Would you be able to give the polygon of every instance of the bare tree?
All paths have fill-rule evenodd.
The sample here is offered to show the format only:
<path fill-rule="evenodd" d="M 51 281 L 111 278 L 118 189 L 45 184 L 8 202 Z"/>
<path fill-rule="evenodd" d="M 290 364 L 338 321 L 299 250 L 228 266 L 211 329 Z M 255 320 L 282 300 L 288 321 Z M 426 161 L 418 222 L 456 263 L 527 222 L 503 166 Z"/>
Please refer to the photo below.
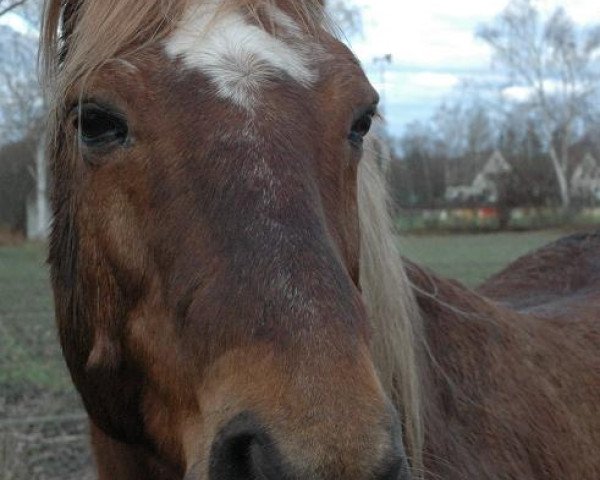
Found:
<path fill-rule="evenodd" d="M 403 135 L 397 141 L 397 149 L 405 166 L 405 173 L 409 180 L 408 205 L 432 208 L 443 201 L 446 188 L 446 158 L 433 125 L 416 121 L 407 126 Z"/>
<path fill-rule="evenodd" d="M 24 5 L 27 1 L 28 0 L 0 0 L 0 16 L 4 15 L 17 8 Z"/>
<path fill-rule="evenodd" d="M 578 28 L 562 8 L 558 8 L 546 21 L 530 0 L 513 0 L 503 12 L 491 23 L 481 28 L 478 34 L 493 50 L 496 63 L 506 75 L 501 86 L 505 91 L 510 87 L 524 88 L 528 95 L 526 102 L 531 110 L 535 111 L 540 120 L 544 143 L 560 189 L 561 200 L 564 207 L 569 207 L 571 198 L 568 178 L 570 166 L 569 150 L 576 139 L 578 122 L 584 120 L 594 108 L 594 102 L 597 98 L 600 79 L 598 52 L 600 52 L 600 26 L 586 29 Z"/>
<path fill-rule="evenodd" d="M 2 32 L 2 49 L 0 56 L 0 144 L 20 139 L 34 130 L 38 130 L 43 112 L 42 96 L 36 70 L 36 44 L 34 40 L 7 29 Z"/>
<path fill-rule="evenodd" d="M 37 221 L 34 232 L 28 232 L 36 238 L 45 238 L 49 221 L 48 201 L 46 189 L 47 183 L 47 166 L 44 153 L 43 122 L 45 107 L 37 74 L 37 37 L 33 26 L 28 32 L 16 31 L 7 26 L 0 26 L 0 145 L 20 141 L 25 138 L 34 140 L 25 144 L 32 147 L 30 157 L 36 159 L 29 169 L 35 185 L 36 211 Z M 0 12 L 6 13 L 10 12 L 18 14 L 25 23 L 31 25 L 37 24 L 41 13 L 41 0 L 15 1 L 7 2 L 0 0 Z"/>
<path fill-rule="evenodd" d="M 361 9 L 350 1 L 348 0 L 329 0 L 325 2 L 327 5 L 327 9 L 333 20 L 336 26 L 340 28 L 345 35 L 360 35 L 363 29 Z"/>
<path fill-rule="evenodd" d="M 0 0 L 0 12 L 10 12 L 17 15 L 28 28 L 16 30 L 6 25 L 0 26 L 0 144 L 10 141 L 16 141 L 28 135 L 33 131 L 38 131 L 43 113 L 42 95 L 37 73 L 37 45 L 38 41 L 36 29 L 40 22 L 42 4 L 41 0 L 12 1 Z"/>
<path fill-rule="evenodd" d="M 36 232 L 27 232 L 35 238 L 45 238 L 49 217 L 49 211 L 47 203 L 47 168 L 43 145 L 44 144 L 42 119 L 44 115 L 44 106 L 36 72 L 36 56 L 34 43 L 30 40 L 16 34 L 3 36 L 2 43 L 7 46 L 0 54 L 0 144 L 8 144 L 14 142 L 21 142 L 25 138 L 29 140 L 23 143 L 30 150 L 28 155 L 19 157 L 24 162 L 28 157 L 36 160 L 30 165 L 26 165 L 33 180 L 36 198 Z M 25 189 L 28 184 L 21 184 Z"/>

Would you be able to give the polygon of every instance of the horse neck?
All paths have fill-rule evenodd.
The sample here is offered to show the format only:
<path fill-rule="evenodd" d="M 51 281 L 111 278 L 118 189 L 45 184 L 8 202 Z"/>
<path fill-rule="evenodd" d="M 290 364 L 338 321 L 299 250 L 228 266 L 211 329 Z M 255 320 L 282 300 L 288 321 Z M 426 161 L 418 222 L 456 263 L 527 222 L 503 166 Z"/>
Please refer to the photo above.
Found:
<path fill-rule="evenodd" d="M 463 415 L 473 416 L 472 406 L 485 402 L 486 385 L 500 381 L 497 370 L 506 360 L 508 350 L 503 351 L 497 346 L 510 344 L 514 339 L 515 332 L 510 327 L 509 313 L 477 293 L 456 282 L 438 277 L 428 271 L 408 262 L 407 269 L 423 319 L 423 338 L 421 354 L 421 370 L 424 386 L 426 432 L 436 432 L 428 435 L 427 446 L 437 451 L 451 449 L 461 441 L 447 425 L 457 419 L 461 422 Z"/>
<path fill-rule="evenodd" d="M 588 365 L 583 365 L 576 349 L 582 346 L 581 342 L 569 346 L 553 319 L 544 321 L 512 311 L 453 281 L 441 279 L 409 263 L 407 269 L 423 318 L 423 342 L 421 372 L 424 383 L 426 437 L 424 457 L 426 469 L 435 473 L 441 478 L 503 478 L 501 472 L 513 478 L 535 478 L 542 471 L 560 474 L 589 472 L 584 465 L 566 467 L 557 460 L 564 457 L 566 449 L 592 451 L 593 443 L 599 440 L 592 427 L 586 435 L 573 425 L 573 415 L 585 416 L 585 407 L 576 413 L 571 396 L 578 395 L 588 406 L 593 396 L 592 387 L 586 389 L 586 383 L 593 384 Z M 592 423 L 599 424 L 598 420 L 590 419 Z M 574 471 L 562 469 L 579 468 Z"/>

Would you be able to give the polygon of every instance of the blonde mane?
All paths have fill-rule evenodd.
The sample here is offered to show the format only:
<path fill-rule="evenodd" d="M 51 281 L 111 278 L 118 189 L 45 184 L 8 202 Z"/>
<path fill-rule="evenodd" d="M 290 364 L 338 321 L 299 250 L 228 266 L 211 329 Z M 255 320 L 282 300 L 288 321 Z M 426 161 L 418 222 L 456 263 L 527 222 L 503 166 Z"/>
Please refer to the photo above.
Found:
<path fill-rule="evenodd" d="M 424 435 L 419 378 L 418 348 L 422 339 L 420 314 L 397 249 L 396 239 L 389 214 L 387 190 L 380 170 L 374 140 L 368 139 L 359 173 L 359 211 L 362 240 L 361 263 L 361 282 L 365 301 L 374 330 L 373 355 L 383 385 L 390 397 L 398 407 L 403 421 L 404 435 L 415 478 L 422 478 L 422 455 Z M 56 148 L 57 133 L 65 115 L 64 100 L 75 84 L 82 84 L 101 66 L 111 62 L 126 62 L 145 46 L 165 38 L 176 25 L 191 0 L 104 0 L 100 1 L 46 0 L 42 38 L 40 48 L 44 82 L 50 110 L 49 131 L 50 149 Z M 305 24 L 308 31 L 316 31 L 327 23 L 326 28 L 331 31 L 319 0 L 307 0 L 302 2 L 290 1 L 289 6 Z M 222 9 L 243 8 L 260 19 L 259 9 L 277 0 L 224 0 Z"/>
<path fill-rule="evenodd" d="M 420 312 L 398 250 L 397 241 L 389 213 L 388 190 L 380 168 L 381 149 L 376 148 L 377 139 L 370 135 L 365 146 L 365 154 L 359 168 L 359 215 L 361 235 L 361 286 L 374 333 L 372 352 L 383 386 L 399 409 L 403 420 L 404 435 L 415 479 L 421 478 L 423 470 L 422 454 L 424 441 L 424 430 L 418 356 L 419 342 L 423 339 Z"/>

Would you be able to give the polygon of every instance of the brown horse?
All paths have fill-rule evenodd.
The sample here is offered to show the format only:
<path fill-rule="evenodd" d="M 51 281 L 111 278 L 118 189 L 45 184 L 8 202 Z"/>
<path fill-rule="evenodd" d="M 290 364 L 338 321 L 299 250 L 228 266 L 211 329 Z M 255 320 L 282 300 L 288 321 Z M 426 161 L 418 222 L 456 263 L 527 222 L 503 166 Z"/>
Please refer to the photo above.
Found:
<path fill-rule="evenodd" d="M 90 418 L 93 446 L 101 479 L 169 480 L 302 479 L 511 478 L 600 479 L 600 322 L 600 242 L 594 235 L 567 240 L 522 260 L 474 293 L 400 261 L 386 208 L 386 195 L 368 134 L 378 100 L 354 56 L 329 33 L 320 2 L 289 0 L 47 0 L 43 44 L 52 114 L 50 124 L 54 219 L 49 257 L 61 343 L 67 363 Z"/>

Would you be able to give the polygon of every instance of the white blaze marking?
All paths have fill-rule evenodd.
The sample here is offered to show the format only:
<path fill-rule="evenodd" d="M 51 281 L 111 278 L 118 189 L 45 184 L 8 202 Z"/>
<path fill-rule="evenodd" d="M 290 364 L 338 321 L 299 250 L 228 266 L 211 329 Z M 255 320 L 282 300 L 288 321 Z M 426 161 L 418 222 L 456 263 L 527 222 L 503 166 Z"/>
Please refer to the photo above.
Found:
<path fill-rule="evenodd" d="M 284 73 L 303 86 L 308 87 L 316 81 L 317 75 L 310 67 L 308 41 L 302 37 L 300 28 L 284 13 L 278 10 L 270 12 L 274 22 L 285 29 L 290 38 L 285 40 L 275 37 L 256 25 L 250 24 L 240 12 L 217 13 L 219 8 L 219 2 L 215 0 L 191 8 L 186 13 L 180 26 L 166 42 L 166 51 L 171 57 L 180 58 L 186 67 L 197 69 L 208 76 L 215 86 L 219 95 L 247 108 L 251 107 L 264 84 Z"/>

